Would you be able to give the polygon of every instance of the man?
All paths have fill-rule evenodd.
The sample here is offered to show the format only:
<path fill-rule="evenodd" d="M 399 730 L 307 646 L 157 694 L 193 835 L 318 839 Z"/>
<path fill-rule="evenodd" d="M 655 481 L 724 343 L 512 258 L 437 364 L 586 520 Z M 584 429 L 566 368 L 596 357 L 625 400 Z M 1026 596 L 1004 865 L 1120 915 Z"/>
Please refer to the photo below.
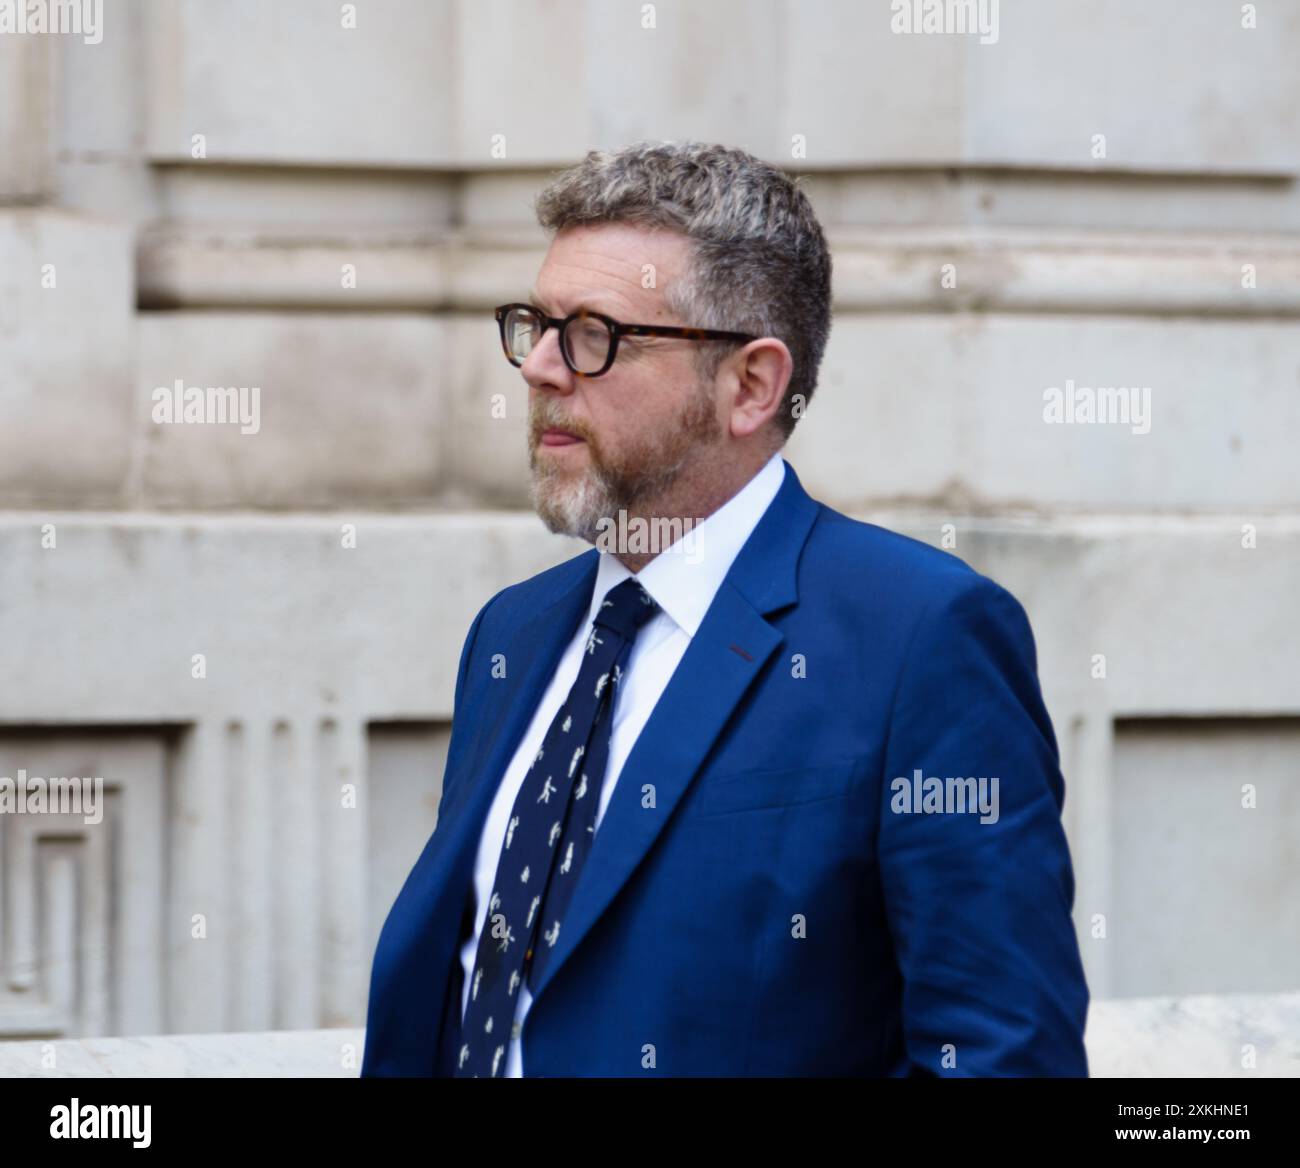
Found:
<path fill-rule="evenodd" d="M 844 516 L 810 498 L 780 451 L 811 397 L 830 325 L 830 254 L 807 197 L 784 174 L 737 149 L 667 142 L 590 155 L 542 194 L 536 210 L 552 240 L 529 303 L 497 309 L 504 349 L 528 385 L 533 502 L 547 526 L 598 546 L 493 597 L 476 616 L 462 650 L 438 825 L 391 910 L 374 959 L 363 1075 L 548 1076 L 815 1075 L 1087 1075 L 1083 1036 L 1088 997 L 1072 922 L 1073 876 L 1060 818 L 1064 790 L 1053 731 L 1039 692 L 1032 635 L 1021 606 L 1004 590 L 945 552 Z M 657 522 L 677 538 L 653 541 Z"/>

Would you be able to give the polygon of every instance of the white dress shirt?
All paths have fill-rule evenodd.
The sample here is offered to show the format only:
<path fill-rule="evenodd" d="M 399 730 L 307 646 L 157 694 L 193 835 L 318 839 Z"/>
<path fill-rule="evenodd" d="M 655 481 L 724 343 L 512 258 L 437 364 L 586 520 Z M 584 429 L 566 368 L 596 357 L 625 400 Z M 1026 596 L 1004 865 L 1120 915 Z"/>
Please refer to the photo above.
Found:
<path fill-rule="evenodd" d="M 661 608 L 638 632 L 618 691 L 607 768 L 603 778 L 595 822 L 598 829 L 624 763 L 702 621 L 732 563 L 776 495 L 786 473 L 779 449 L 738 493 L 648 563 L 636 577 Z M 491 896 L 509 818 L 530 765 L 579 673 L 584 645 L 598 608 L 609 590 L 633 573 L 612 553 L 602 549 L 586 621 L 576 630 L 505 772 L 484 824 L 475 865 L 475 932 L 462 944 L 460 957 L 463 969 L 462 1020 L 467 1006 L 483 921 L 481 909 Z M 506 1077 L 519 1077 L 522 1072 L 521 1028 L 532 999 L 526 983 L 521 985 L 507 1054 Z"/>

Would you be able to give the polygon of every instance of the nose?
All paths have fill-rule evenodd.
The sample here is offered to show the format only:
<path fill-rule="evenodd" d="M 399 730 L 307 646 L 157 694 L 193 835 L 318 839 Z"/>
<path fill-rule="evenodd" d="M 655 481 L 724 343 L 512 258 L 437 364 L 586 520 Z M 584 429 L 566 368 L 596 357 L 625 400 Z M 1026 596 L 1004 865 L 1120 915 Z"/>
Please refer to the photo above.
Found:
<path fill-rule="evenodd" d="M 560 350 L 558 329 L 548 327 L 520 367 L 521 373 L 532 390 L 548 389 L 570 394 L 575 387 L 575 377 L 564 361 Z"/>

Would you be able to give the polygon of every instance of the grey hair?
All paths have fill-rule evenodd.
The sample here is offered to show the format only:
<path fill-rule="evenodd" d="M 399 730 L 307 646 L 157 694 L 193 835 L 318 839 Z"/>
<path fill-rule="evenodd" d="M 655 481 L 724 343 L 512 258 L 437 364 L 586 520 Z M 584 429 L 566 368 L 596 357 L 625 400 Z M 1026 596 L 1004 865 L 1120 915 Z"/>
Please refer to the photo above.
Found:
<path fill-rule="evenodd" d="M 741 149 L 692 141 L 639 142 L 614 152 L 591 150 L 581 162 L 561 173 L 534 200 L 539 225 L 552 234 L 579 225 L 622 222 L 684 233 L 692 245 L 692 261 L 685 279 L 665 290 L 665 303 L 688 326 L 744 332 L 783 340 L 792 355 L 793 371 L 782 406 L 772 418 L 784 445 L 812 397 L 831 324 L 831 259 L 824 235 L 807 196 L 792 177 Z M 736 346 L 725 341 L 694 344 L 696 365 L 701 377 L 709 381 Z"/>

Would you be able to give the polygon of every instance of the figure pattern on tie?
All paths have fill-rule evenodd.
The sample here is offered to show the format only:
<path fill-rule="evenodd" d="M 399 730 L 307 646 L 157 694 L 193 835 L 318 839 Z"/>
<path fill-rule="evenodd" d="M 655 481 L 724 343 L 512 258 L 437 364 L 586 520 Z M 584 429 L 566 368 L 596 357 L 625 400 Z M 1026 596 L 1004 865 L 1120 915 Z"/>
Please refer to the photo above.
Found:
<path fill-rule="evenodd" d="M 594 837 L 596 813 L 608 758 L 617 693 L 638 631 L 659 608 L 633 575 L 610 589 L 597 612 L 585 643 L 581 667 L 569 695 L 557 713 L 525 777 L 510 816 L 479 941 L 457 1059 L 457 1077 L 488 1077 L 502 1074 L 521 985 L 526 978 L 531 990 L 559 939 L 568 906 Z"/>

